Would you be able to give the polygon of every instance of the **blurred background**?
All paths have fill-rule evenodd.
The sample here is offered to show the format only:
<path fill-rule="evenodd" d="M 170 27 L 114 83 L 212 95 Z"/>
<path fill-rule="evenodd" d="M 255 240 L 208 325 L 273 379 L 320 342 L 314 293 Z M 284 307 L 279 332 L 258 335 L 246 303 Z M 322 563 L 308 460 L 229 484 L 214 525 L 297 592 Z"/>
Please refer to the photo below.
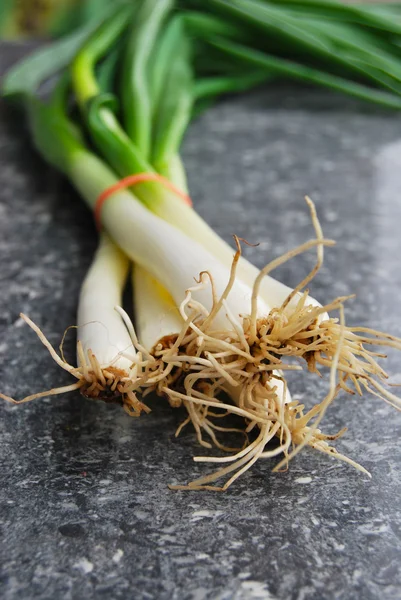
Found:
<path fill-rule="evenodd" d="M 5 40 L 27 39 L 45 37 L 58 37 L 89 21 L 93 17 L 110 5 L 111 0 L 0 0 L 0 39 Z"/>
<path fill-rule="evenodd" d="M 6 40 L 27 39 L 45 37 L 58 37 L 89 21 L 101 11 L 110 6 L 111 0 L 0 0 L 0 39 Z M 380 0 L 343 0 L 344 3 L 380 3 Z M 392 0 L 382 0 L 382 4 L 389 4 Z"/>

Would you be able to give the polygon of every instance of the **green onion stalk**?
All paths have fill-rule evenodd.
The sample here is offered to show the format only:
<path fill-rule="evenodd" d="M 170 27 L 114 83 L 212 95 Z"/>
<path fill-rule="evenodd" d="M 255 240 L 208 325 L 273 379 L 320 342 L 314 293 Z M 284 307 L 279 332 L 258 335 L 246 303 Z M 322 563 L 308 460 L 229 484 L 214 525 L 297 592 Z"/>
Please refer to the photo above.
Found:
<path fill-rule="evenodd" d="M 370 345 L 401 348 L 401 339 L 366 328 L 348 328 L 344 322 L 343 297 L 323 306 L 308 294 L 308 286 L 322 265 L 325 249 L 335 242 L 324 237 L 312 200 L 306 198 L 315 236 L 259 270 L 241 256 L 241 239 L 234 235 L 235 249 L 222 240 L 184 199 L 188 197 L 184 165 L 180 157 L 181 141 L 192 119 L 224 93 L 238 93 L 278 78 L 287 77 L 321 85 L 391 108 L 400 108 L 400 71 L 394 46 L 395 27 L 387 11 L 345 7 L 334 2 L 282 3 L 242 0 L 175 3 L 171 0 L 143 0 L 132 3 L 118 2 L 100 19 L 15 66 L 6 77 L 3 94 L 23 104 L 36 148 L 48 162 L 68 177 L 99 221 L 99 245 L 79 296 L 77 325 L 77 366 L 70 365 L 53 349 L 40 329 L 23 315 L 59 365 L 75 379 L 73 384 L 17 400 L 1 395 L 10 402 L 26 402 L 41 396 L 80 390 L 85 397 L 119 404 L 133 417 L 150 410 L 144 398 L 152 391 L 168 399 L 172 407 L 184 406 L 188 415 L 181 427 L 192 422 L 200 445 L 229 452 L 224 457 L 194 457 L 198 461 L 224 463 L 218 470 L 188 484 L 185 489 L 225 489 L 260 458 L 282 457 L 274 469 L 279 470 L 306 445 L 349 463 L 367 474 L 366 470 L 328 443 L 337 437 L 325 435 L 319 428 L 325 412 L 341 391 L 360 394 L 367 390 L 400 409 L 401 401 L 383 385 L 387 377 Z M 300 370 L 304 364 L 312 374 L 325 367 L 330 371 L 328 395 L 309 410 L 291 399 L 285 376 L 287 370 Z M 293 290 L 270 276 L 275 268 L 311 249 L 317 258 L 308 276 Z M 244 447 L 235 449 L 223 441 L 227 412 L 243 418 Z M 135 326 L 121 302 L 127 279 L 132 281 L 135 300 Z M 40 100 L 37 93 L 41 83 L 55 73 L 61 73 L 49 100 Z M 279 439 L 276 448 L 265 449 L 271 439 Z M 227 479 L 222 487 L 215 484 L 221 478 Z M 105 190 L 109 197 L 100 205 Z M 330 315 L 337 310 L 339 319 Z"/>

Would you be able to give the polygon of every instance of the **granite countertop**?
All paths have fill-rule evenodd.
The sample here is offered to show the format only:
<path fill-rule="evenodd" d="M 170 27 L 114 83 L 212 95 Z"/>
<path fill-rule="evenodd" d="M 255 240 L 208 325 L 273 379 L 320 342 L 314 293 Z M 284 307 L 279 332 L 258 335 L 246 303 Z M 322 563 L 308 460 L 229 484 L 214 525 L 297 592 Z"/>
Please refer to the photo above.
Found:
<path fill-rule="evenodd" d="M 184 414 L 154 398 L 151 415 L 131 420 L 120 408 L 86 400 L 75 393 L 18 406 L 2 404 L 0 425 L 1 471 L 1 596 L 4 600 L 39 598 L 44 600 L 88 598 L 206 600 L 398 599 L 401 594 L 401 447 L 401 415 L 375 397 L 341 397 L 327 414 L 325 430 L 333 433 L 346 424 L 350 429 L 336 447 L 363 464 L 372 473 L 372 480 L 341 463 L 308 449 L 294 460 L 287 473 L 272 474 L 273 462 L 261 461 L 224 494 L 208 492 L 171 492 L 166 484 L 189 481 L 206 468 L 190 459 L 200 452 L 190 427 L 177 439 L 173 435 Z M 326 236 L 337 239 L 339 246 L 326 252 L 325 266 L 310 290 L 323 303 L 341 294 L 356 293 L 358 298 L 348 303 L 347 323 L 368 325 L 401 335 L 399 304 L 401 285 L 399 222 L 401 217 L 401 118 L 396 114 L 378 110 L 321 90 L 286 86 L 274 87 L 223 102 L 193 123 L 184 143 L 183 155 L 196 208 L 227 241 L 233 232 L 260 245 L 245 252 L 258 266 L 313 235 L 303 196 L 307 193 L 315 200 Z M 58 369 L 32 331 L 17 318 L 20 311 L 27 313 L 57 346 L 67 325 L 74 324 L 79 287 L 97 243 L 93 219 L 68 183 L 43 163 L 34 152 L 18 116 L 2 107 L 0 121 L 0 252 L 0 358 L 1 392 L 19 396 L 70 382 L 68 375 Z M 305 374 L 291 378 L 292 396 L 308 404 L 327 391 L 327 381 Z M 276 275 L 292 287 L 306 274 L 314 258 L 308 254 L 284 266 Z M 390 357 L 388 368 L 394 380 L 401 379 L 396 355 Z M 72 333 L 66 344 L 66 354 L 73 360 L 74 342 Z"/>

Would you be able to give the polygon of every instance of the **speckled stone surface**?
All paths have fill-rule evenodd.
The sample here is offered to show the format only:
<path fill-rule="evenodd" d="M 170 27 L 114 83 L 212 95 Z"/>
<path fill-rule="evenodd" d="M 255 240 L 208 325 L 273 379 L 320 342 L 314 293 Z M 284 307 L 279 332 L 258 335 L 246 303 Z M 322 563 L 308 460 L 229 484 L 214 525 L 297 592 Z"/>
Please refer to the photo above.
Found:
<path fill-rule="evenodd" d="M 5 600 L 39 598 L 43 600 L 97 598 L 179 600 L 248 600 L 397 599 L 401 597 L 401 416 L 378 399 L 341 397 L 327 414 L 325 430 L 334 432 L 346 424 L 350 429 L 337 447 L 360 462 L 372 473 L 372 481 L 345 465 L 308 450 L 296 458 L 286 474 L 271 474 L 272 462 L 260 462 L 224 494 L 168 491 L 167 483 L 184 482 L 206 471 L 206 467 L 192 462 L 192 455 L 201 453 L 189 428 L 176 440 L 173 432 L 184 416 L 154 399 L 152 415 L 132 420 L 117 407 L 91 402 L 73 394 L 15 407 L 4 403 L 0 406 L 1 495 L 1 597 Z M 323 302 L 342 294 L 357 293 L 357 299 L 348 303 L 347 322 L 368 325 L 401 334 L 400 304 L 401 118 L 319 90 L 279 87 L 224 101 L 191 126 L 182 151 L 196 208 L 228 241 L 233 232 L 261 246 L 246 249 L 246 255 L 259 265 L 311 236 L 312 230 L 302 195 L 307 193 L 315 200 L 326 236 L 337 239 L 338 247 L 327 251 L 324 268 L 312 286 L 312 293 Z M 35 155 L 17 118 L 2 107 L 0 122 L 0 280 L 0 391 L 17 396 L 70 382 L 68 376 L 57 368 L 33 333 L 17 318 L 20 311 L 28 313 L 56 346 L 65 328 L 74 323 L 79 287 L 97 242 L 91 217 L 70 186 Z M 293 397 L 309 403 L 327 391 L 327 381 L 299 374 L 291 379 Z M 314 258 L 310 254 L 284 266 L 277 275 L 294 286 L 306 273 Z M 387 370 L 400 382 L 401 372 L 397 356 L 391 356 Z M 65 350 L 72 361 L 74 344 L 72 333 Z"/>

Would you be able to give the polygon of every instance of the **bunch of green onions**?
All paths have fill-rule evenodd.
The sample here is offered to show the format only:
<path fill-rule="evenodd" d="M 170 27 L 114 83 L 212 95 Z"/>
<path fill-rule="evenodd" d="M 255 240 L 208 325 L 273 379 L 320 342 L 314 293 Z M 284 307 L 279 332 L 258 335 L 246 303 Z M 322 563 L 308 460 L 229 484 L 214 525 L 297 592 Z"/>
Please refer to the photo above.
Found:
<path fill-rule="evenodd" d="M 98 220 L 99 246 L 81 290 L 78 309 L 77 366 L 71 365 L 56 353 L 39 328 L 24 316 L 59 365 L 75 379 L 74 384 L 23 398 L 22 403 L 41 396 L 79 390 L 87 397 L 121 404 L 131 416 L 149 411 L 144 397 L 154 390 L 175 406 L 184 405 L 201 445 L 235 452 L 221 457 L 196 457 L 206 462 L 226 463 L 221 469 L 189 484 L 186 489 L 224 489 L 260 458 L 284 455 L 274 469 L 278 470 L 307 444 L 366 471 L 327 443 L 336 437 L 323 434 L 318 427 L 327 409 L 341 390 L 362 395 L 364 389 L 401 408 L 401 401 L 382 385 L 387 376 L 369 345 L 401 347 L 400 339 L 365 328 L 345 327 L 342 297 L 323 307 L 308 295 L 307 286 L 322 265 L 324 248 L 335 243 L 324 238 L 313 203 L 307 198 L 316 237 L 269 263 L 261 272 L 241 256 L 241 240 L 235 236 L 236 252 L 207 225 L 190 205 L 184 167 L 179 154 L 181 140 L 191 120 L 224 93 L 242 91 L 276 78 L 288 77 L 323 85 L 387 107 L 401 108 L 401 68 L 398 63 L 401 6 L 346 6 L 332 1 L 270 2 L 259 0 L 204 0 L 200 1 L 140 0 L 115 3 L 105 15 L 16 65 L 7 75 L 2 93 L 24 106 L 35 145 L 44 158 L 70 179 Z M 327 397 L 308 411 L 291 399 L 284 375 L 286 370 L 300 369 L 302 361 L 315 374 L 320 366 L 330 368 L 330 388 Z M 316 263 L 308 276 L 293 290 L 269 276 L 278 265 L 312 248 L 316 252 Z M 245 444 L 240 450 L 226 447 L 219 439 L 227 412 L 244 418 Z M 135 325 L 120 304 L 130 270 L 135 298 Z M 56 79 L 49 98 L 41 99 L 42 83 Z M 277 436 L 279 445 L 268 451 L 265 444 Z M 210 485 L 229 475 L 222 488 Z M 329 317 L 328 312 L 339 310 L 340 320 Z M 231 400 L 218 399 L 221 391 Z"/>

